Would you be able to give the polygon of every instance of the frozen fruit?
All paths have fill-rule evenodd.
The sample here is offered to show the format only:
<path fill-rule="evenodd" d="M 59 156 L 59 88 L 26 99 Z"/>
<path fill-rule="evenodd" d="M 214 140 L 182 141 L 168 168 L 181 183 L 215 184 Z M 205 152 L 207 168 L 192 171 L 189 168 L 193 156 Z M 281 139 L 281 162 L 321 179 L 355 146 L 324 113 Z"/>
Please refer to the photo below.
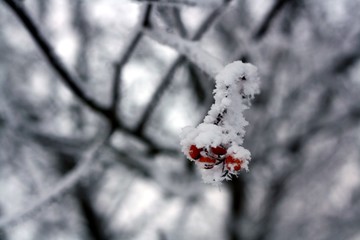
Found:
<path fill-rule="evenodd" d="M 211 152 L 218 155 L 222 155 L 226 154 L 227 150 L 223 147 L 221 146 L 217 146 L 215 147 L 211 147 Z"/>
<path fill-rule="evenodd" d="M 208 169 L 212 169 L 214 166 L 216 162 L 217 161 L 213 158 L 205 156 L 201 156 L 199 160 L 199 163 L 203 164 L 203 168 Z"/>
<path fill-rule="evenodd" d="M 216 162 L 217 161 L 213 158 L 205 156 L 201 156 L 199 160 L 199 162 L 204 163 L 215 164 Z"/>
<path fill-rule="evenodd" d="M 226 169 L 228 169 L 230 171 L 240 171 L 241 169 L 241 165 L 243 161 L 240 159 L 234 158 L 234 157 L 230 155 L 226 157 L 225 161 L 225 165 Z"/>
<path fill-rule="evenodd" d="M 197 148 L 195 145 L 191 145 L 189 150 L 189 154 L 192 159 L 199 159 L 200 157 L 201 149 Z"/>

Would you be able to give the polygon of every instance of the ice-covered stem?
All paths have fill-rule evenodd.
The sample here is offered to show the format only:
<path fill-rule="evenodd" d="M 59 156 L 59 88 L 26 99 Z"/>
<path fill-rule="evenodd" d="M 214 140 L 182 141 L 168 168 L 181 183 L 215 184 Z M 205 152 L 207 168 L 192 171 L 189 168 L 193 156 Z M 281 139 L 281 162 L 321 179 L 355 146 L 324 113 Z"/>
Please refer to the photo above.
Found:
<path fill-rule="evenodd" d="M 214 77 L 224 68 L 224 64 L 218 59 L 213 56 L 209 53 L 202 49 L 200 45 L 196 42 L 187 40 L 180 37 L 176 35 L 167 33 L 163 31 L 145 29 L 144 31 L 148 36 L 162 44 L 169 46 L 173 48 L 178 52 L 184 55 L 192 62 L 209 75 Z"/>
<path fill-rule="evenodd" d="M 205 182 L 219 182 L 225 179 L 230 179 L 232 175 L 235 175 L 242 169 L 248 170 L 248 164 L 250 160 L 250 152 L 242 147 L 245 131 L 244 127 L 248 124 L 243 115 L 243 111 L 249 107 L 249 101 L 255 94 L 259 93 L 259 78 L 256 67 L 251 64 L 236 61 L 227 65 L 215 76 L 216 84 L 216 88 L 214 91 L 214 97 L 215 101 L 204 120 L 198 127 L 184 127 L 181 137 L 182 150 L 189 159 L 196 162 L 203 170 L 203 178 Z"/>

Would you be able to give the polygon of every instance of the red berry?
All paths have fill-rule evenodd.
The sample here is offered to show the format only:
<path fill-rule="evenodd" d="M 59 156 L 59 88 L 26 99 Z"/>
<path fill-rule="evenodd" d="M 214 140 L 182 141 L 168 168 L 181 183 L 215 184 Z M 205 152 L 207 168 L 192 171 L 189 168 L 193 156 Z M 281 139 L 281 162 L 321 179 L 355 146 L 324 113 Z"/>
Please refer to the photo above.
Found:
<path fill-rule="evenodd" d="M 217 147 L 211 147 L 212 154 L 213 153 L 218 155 L 222 155 L 226 154 L 227 150 L 224 148 L 220 146 L 215 146 Z"/>
<path fill-rule="evenodd" d="M 240 171 L 241 169 L 241 165 L 239 164 L 237 164 L 232 167 L 234 167 L 234 171 Z"/>
<path fill-rule="evenodd" d="M 216 162 L 217 161 L 213 158 L 204 156 L 201 156 L 199 160 L 199 162 L 207 164 L 215 164 Z"/>
<path fill-rule="evenodd" d="M 233 171 L 240 171 L 241 169 L 241 165 L 243 161 L 240 159 L 234 158 L 234 157 L 230 155 L 226 157 L 225 162 L 225 166 L 228 170 Z"/>
<path fill-rule="evenodd" d="M 189 150 L 189 154 L 192 159 L 199 159 L 200 157 L 200 155 L 201 149 L 198 149 L 195 145 L 191 145 Z"/>
<path fill-rule="evenodd" d="M 213 158 L 204 156 L 201 156 L 199 160 L 199 163 L 205 164 L 203 166 L 204 169 L 212 169 L 214 166 L 216 162 L 217 161 Z"/>

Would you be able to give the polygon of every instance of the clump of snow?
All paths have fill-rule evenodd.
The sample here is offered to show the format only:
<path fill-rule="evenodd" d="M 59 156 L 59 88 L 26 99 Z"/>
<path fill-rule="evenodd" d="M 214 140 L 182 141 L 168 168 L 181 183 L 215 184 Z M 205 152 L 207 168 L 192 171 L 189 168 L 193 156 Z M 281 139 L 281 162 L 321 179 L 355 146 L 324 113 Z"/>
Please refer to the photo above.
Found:
<path fill-rule="evenodd" d="M 196 127 L 185 127 L 180 135 L 181 139 L 182 151 L 191 161 L 195 161 L 200 168 L 204 182 L 218 183 L 224 180 L 229 180 L 233 175 L 237 175 L 241 168 L 248 171 L 248 166 L 251 154 L 248 150 L 242 147 L 245 131 L 245 127 L 248 123 L 243 116 L 243 111 L 249 108 L 250 102 L 254 95 L 259 93 L 259 78 L 257 68 L 251 64 L 236 61 L 225 66 L 215 77 L 216 83 L 216 87 L 214 91 L 214 97 L 215 101 L 204 120 L 201 124 Z M 190 156 L 190 146 L 195 146 L 200 155 L 192 154 L 195 159 Z M 215 147 L 224 148 L 226 153 L 217 154 Z M 209 158 L 214 160 L 214 162 L 209 163 Z"/>

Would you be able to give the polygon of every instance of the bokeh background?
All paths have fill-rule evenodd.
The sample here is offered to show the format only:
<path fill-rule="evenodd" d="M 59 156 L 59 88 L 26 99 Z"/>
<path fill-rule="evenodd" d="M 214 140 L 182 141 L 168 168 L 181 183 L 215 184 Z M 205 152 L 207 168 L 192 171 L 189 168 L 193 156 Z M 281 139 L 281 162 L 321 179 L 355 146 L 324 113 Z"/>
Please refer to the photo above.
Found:
<path fill-rule="evenodd" d="M 360 94 L 360 0 L 231 0 L 164 0 L 160 1 L 96 0 L 0 0 L 0 240 L 54 239 L 139 240 L 223 239 L 234 240 L 306 239 L 317 240 L 360 239 L 360 150 L 359 146 Z M 238 60 L 252 63 L 258 67 L 261 77 L 261 91 L 245 114 L 249 123 L 243 145 L 253 153 L 249 172 L 243 172 L 236 178 L 219 186 L 204 184 L 194 164 L 186 160 L 180 149 L 178 135 L 183 127 L 200 123 L 213 102 L 214 79 L 171 48 L 161 45 L 144 34 L 141 29 L 149 27 L 162 30 L 198 42 L 199 46 L 226 63 Z"/>

